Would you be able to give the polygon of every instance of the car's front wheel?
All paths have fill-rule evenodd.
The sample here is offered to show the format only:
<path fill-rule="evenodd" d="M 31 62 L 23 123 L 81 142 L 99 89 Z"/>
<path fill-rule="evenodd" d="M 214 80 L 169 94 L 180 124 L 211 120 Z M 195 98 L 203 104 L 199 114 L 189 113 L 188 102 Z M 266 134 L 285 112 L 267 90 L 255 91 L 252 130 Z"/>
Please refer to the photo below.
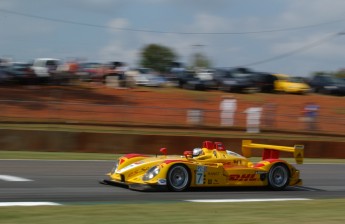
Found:
<path fill-rule="evenodd" d="M 274 190 L 283 190 L 289 183 L 289 171 L 286 165 L 284 164 L 280 164 L 280 163 L 272 166 L 268 174 L 268 183 L 270 188 Z"/>
<path fill-rule="evenodd" d="M 167 183 L 169 190 L 174 191 L 183 191 L 187 189 L 190 185 L 191 180 L 191 176 L 189 170 L 185 165 L 181 164 L 174 164 L 169 170 L 167 176 Z"/>

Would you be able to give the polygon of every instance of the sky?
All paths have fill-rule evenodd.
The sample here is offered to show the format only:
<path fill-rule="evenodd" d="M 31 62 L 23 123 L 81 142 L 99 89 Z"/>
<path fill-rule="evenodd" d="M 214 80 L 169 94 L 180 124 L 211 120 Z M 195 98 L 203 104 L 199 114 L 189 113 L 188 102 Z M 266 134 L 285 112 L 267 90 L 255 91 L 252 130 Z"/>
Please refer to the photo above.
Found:
<path fill-rule="evenodd" d="M 29 61 L 35 58 L 49 57 L 67 60 L 74 58 L 97 62 L 122 61 L 133 67 L 137 67 L 142 49 L 149 44 L 158 44 L 172 49 L 178 56 L 178 61 L 189 64 L 194 53 L 202 53 L 209 59 L 214 67 L 247 67 L 257 71 L 288 74 L 295 76 L 308 76 L 313 72 L 319 71 L 332 72 L 345 68 L 345 35 L 340 35 L 345 33 L 345 1 L 340 0 L 186 0 L 31 0 L 0 0 L 0 57 L 10 57 L 15 61 Z"/>

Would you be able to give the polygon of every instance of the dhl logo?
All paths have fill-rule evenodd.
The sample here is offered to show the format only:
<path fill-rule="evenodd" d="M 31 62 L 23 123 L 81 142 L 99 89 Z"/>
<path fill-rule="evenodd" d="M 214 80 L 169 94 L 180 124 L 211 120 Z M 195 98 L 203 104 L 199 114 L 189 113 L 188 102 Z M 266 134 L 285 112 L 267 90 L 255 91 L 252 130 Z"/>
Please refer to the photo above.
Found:
<path fill-rule="evenodd" d="M 241 175 L 237 174 L 233 174 L 229 176 L 229 180 L 232 181 L 255 181 L 257 180 L 255 176 L 255 174 L 243 174 Z"/>

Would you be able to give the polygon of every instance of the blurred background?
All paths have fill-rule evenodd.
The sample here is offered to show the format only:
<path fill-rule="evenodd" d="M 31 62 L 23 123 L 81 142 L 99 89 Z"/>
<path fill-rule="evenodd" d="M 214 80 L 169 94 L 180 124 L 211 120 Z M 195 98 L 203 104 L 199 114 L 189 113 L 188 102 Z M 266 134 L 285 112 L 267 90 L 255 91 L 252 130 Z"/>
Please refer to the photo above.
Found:
<path fill-rule="evenodd" d="M 0 118 L 2 122 L 37 122 L 115 125 L 141 125 L 218 128 L 246 131 L 252 120 L 258 120 L 259 131 L 295 131 L 339 134 L 344 132 L 345 94 L 345 73 L 343 65 L 344 39 L 342 9 L 345 3 L 338 1 L 329 6 L 326 1 L 320 0 L 312 4 L 307 1 L 286 1 L 282 2 L 268 1 L 257 3 L 230 1 L 219 1 L 211 3 L 207 1 L 101 1 L 37 1 L 33 4 L 17 0 L 5 0 L 0 3 L 1 32 L 0 37 L 0 99 L 1 111 Z M 230 93 L 236 100 L 231 125 L 224 125 L 221 114 L 224 109 L 220 107 L 223 97 Z M 249 108 L 261 108 L 257 114 L 250 114 Z"/>

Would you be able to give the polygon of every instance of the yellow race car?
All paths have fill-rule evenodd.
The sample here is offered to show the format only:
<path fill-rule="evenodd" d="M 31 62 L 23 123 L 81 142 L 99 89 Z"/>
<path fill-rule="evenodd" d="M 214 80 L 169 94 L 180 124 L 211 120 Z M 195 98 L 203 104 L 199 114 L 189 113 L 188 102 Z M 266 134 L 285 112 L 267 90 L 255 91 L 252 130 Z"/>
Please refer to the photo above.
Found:
<path fill-rule="evenodd" d="M 243 140 L 242 145 L 242 150 L 243 156 L 231 151 L 225 149 L 224 145 L 220 142 L 205 141 L 201 148 L 196 148 L 191 151 L 185 151 L 183 156 L 168 156 L 166 148 L 160 150 L 164 155 L 153 156 L 138 154 L 128 154 L 119 158 L 111 172 L 107 174 L 107 178 L 101 181 L 102 184 L 124 185 L 136 190 L 160 190 L 183 191 L 189 188 L 202 187 L 264 186 L 268 186 L 274 190 L 283 190 L 286 186 L 301 185 L 300 172 L 293 166 L 284 160 L 279 159 L 280 152 L 288 152 L 293 154 L 297 163 L 302 165 L 304 154 L 304 145 L 296 145 L 292 147 L 262 144 L 256 144 L 249 140 Z M 252 149 L 263 149 L 262 161 L 255 163 L 250 161 L 245 157 L 251 157 Z"/>

